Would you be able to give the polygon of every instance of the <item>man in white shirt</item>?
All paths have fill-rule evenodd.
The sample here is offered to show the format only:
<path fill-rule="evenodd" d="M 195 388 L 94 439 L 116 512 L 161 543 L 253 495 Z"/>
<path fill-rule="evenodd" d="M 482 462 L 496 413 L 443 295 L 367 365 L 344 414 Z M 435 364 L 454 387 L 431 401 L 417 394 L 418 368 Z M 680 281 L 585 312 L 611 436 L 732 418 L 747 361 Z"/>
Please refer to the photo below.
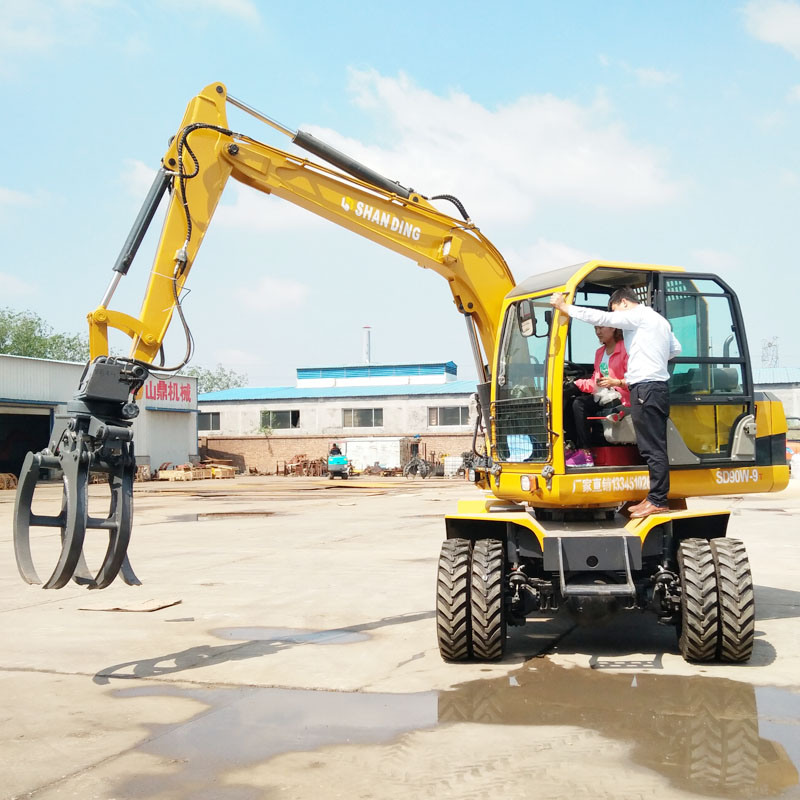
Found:
<path fill-rule="evenodd" d="M 596 326 L 607 326 L 621 329 L 628 355 L 628 365 L 624 380 L 631 392 L 631 412 L 639 451 L 647 463 L 651 486 L 645 501 L 629 508 L 631 518 L 640 518 L 668 510 L 669 472 L 666 432 L 670 409 L 668 382 L 669 378 L 668 361 L 681 353 L 681 346 L 672 333 L 669 322 L 650 307 L 640 304 L 634 292 L 627 287 L 615 291 L 610 298 L 608 312 L 567 304 L 564 294 L 554 293 L 551 299 L 551 305 L 572 317 Z"/>

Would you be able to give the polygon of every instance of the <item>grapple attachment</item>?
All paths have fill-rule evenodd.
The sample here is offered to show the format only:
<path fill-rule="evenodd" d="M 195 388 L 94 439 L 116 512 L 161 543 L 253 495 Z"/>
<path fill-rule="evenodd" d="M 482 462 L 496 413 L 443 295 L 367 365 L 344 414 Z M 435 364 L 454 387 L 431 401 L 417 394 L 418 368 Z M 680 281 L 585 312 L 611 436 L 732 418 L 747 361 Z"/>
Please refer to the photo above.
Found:
<path fill-rule="evenodd" d="M 61 552 L 56 566 L 42 588 L 63 588 L 71 580 L 92 589 L 106 588 L 120 574 L 128 585 L 140 584 L 128 560 L 127 550 L 131 535 L 133 484 L 136 469 L 131 422 L 139 413 L 134 397 L 148 376 L 148 370 L 141 364 L 124 359 L 101 357 L 88 364 L 74 400 L 67 407 L 67 414 L 58 418 L 48 448 L 38 453 L 28 453 L 23 465 L 17 491 L 14 516 L 14 543 L 17 565 L 22 578 L 29 584 L 42 584 L 33 562 L 30 539 L 31 527 L 59 528 L 61 536 Z M 60 514 L 55 515 L 33 514 L 32 505 L 35 490 L 44 469 L 62 472 L 63 490 Z M 91 473 L 106 474 L 111 493 L 108 513 L 105 518 L 91 517 L 88 512 L 88 486 Z M 84 553 L 84 544 L 87 530 L 107 531 L 108 543 L 101 565 L 95 575 L 90 571 Z"/>

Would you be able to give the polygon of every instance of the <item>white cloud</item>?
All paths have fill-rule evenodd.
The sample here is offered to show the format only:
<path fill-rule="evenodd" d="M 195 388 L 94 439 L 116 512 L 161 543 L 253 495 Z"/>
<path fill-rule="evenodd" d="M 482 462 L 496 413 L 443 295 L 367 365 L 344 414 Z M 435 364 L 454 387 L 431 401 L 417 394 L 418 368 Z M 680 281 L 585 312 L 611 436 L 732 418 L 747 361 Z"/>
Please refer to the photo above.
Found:
<path fill-rule="evenodd" d="M 596 257 L 586 252 L 561 242 L 552 241 L 539 237 L 533 244 L 521 250 L 508 249 L 505 255 L 516 281 L 520 282 L 530 276 L 539 273 L 561 268 L 567 266 L 579 264 Z"/>
<path fill-rule="evenodd" d="M 0 206 L 23 207 L 29 207 L 35 204 L 35 198 L 31 195 L 11 189 L 0 187 Z"/>
<path fill-rule="evenodd" d="M 239 230 L 252 231 L 277 231 L 324 227 L 329 224 L 322 219 L 282 199 L 265 195 L 231 180 L 228 184 L 223 200 L 215 212 L 214 223 L 222 227 Z"/>
<path fill-rule="evenodd" d="M 800 103 L 800 83 L 790 88 L 787 94 L 787 100 L 790 102 L 796 102 Z"/>
<path fill-rule="evenodd" d="M 541 205 L 562 201 L 617 210 L 661 203 L 674 199 L 680 188 L 667 175 L 656 151 L 633 142 L 619 124 L 609 119 L 610 110 L 603 94 L 588 107 L 550 95 L 529 95 L 492 111 L 459 91 L 442 98 L 413 84 L 404 74 L 392 79 L 372 71 L 351 71 L 351 89 L 355 104 L 376 117 L 384 130 L 382 138 L 393 143 L 387 147 L 368 146 L 330 130 L 310 128 L 319 137 L 372 168 L 426 194 L 456 193 L 476 221 L 523 222 Z"/>
<path fill-rule="evenodd" d="M 133 159 L 126 159 L 124 162 L 123 171 L 120 177 L 122 183 L 125 189 L 130 195 L 143 200 L 147 192 L 151 186 L 156 174 L 156 170 L 143 162 Z"/>
<path fill-rule="evenodd" d="M 0 298 L 6 299 L 12 297 L 17 297 L 31 294 L 35 291 L 33 286 L 11 275 L 0 272 Z"/>
<path fill-rule="evenodd" d="M 304 306 L 310 290 L 308 285 L 289 279 L 265 276 L 249 285 L 233 290 L 237 300 L 245 309 L 261 312 L 294 311 Z"/>
<path fill-rule="evenodd" d="M 784 114 L 780 111 L 774 111 L 762 115 L 762 116 L 756 119 L 756 123 L 762 130 L 767 131 L 773 130 L 780 127 L 783 123 L 784 119 Z"/>
<path fill-rule="evenodd" d="M 702 268 L 715 273 L 723 273 L 737 266 L 739 262 L 735 256 L 729 253 L 709 248 L 700 248 L 691 251 L 690 255 L 693 263 Z"/>
<path fill-rule="evenodd" d="M 636 68 L 633 71 L 638 81 L 642 86 L 651 87 L 661 86 L 675 82 L 678 76 L 674 73 L 650 68 Z"/>
<path fill-rule="evenodd" d="M 250 23 L 260 22 L 260 15 L 256 4 L 250 0 L 161 0 L 164 6 L 183 9 L 191 9 L 193 13 L 204 12 L 215 13 L 235 17 Z"/>
<path fill-rule="evenodd" d="M 784 48 L 797 58 L 800 58 L 800 3 L 789 0 L 754 0 L 743 7 L 746 28 L 751 35 L 760 40 Z"/>

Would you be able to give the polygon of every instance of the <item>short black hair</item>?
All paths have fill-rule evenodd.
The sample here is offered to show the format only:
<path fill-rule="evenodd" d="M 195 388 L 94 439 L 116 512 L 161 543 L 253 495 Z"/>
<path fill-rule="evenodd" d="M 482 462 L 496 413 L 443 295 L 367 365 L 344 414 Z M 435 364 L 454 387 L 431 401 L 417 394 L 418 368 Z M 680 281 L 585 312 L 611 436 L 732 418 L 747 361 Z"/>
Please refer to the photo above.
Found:
<path fill-rule="evenodd" d="M 639 304 L 639 299 L 631 287 L 622 287 L 622 288 L 615 290 L 610 297 L 608 304 L 608 310 L 611 311 L 613 306 L 619 303 L 623 300 L 627 300 L 635 304 Z"/>

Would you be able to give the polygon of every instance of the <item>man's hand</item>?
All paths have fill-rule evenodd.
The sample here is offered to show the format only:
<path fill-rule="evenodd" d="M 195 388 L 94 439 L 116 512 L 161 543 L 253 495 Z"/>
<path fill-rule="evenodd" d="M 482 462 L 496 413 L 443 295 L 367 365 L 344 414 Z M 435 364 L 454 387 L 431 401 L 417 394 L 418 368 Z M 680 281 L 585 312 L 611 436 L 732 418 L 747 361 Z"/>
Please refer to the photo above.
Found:
<path fill-rule="evenodd" d="M 613 378 L 608 376 L 598 378 L 596 382 L 598 386 L 603 387 L 614 388 L 621 387 L 623 382 L 621 379 Z"/>
<path fill-rule="evenodd" d="M 567 304 L 566 301 L 566 295 L 561 293 L 554 293 L 550 299 L 550 305 L 554 307 L 560 311 L 565 312 Z"/>

